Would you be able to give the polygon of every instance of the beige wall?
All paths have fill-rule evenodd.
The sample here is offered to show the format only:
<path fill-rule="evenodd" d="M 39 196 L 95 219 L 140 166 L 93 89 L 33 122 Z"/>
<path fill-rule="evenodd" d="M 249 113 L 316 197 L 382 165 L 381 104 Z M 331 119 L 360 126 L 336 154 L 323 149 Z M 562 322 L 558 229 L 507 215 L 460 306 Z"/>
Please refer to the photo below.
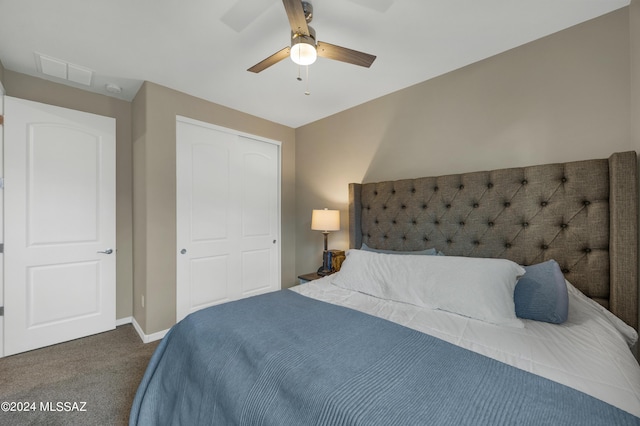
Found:
<path fill-rule="evenodd" d="M 281 203 L 282 219 L 282 281 L 284 288 L 295 284 L 295 165 L 295 134 L 293 129 L 202 100 L 146 81 L 133 102 L 134 118 L 134 184 L 135 192 L 134 217 L 136 270 L 134 284 L 134 316 L 145 332 L 149 334 L 167 329 L 175 323 L 176 311 L 175 279 L 176 273 L 176 223 L 175 138 L 176 114 L 282 142 L 282 199 Z M 141 305 L 142 294 L 146 301 L 144 309 Z"/>
<path fill-rule="evenodd" d="M 326 207 L 340 209 L 343 229 L 329 236 L 329 248 L 343 249 L 348 247 L 347 221 L 348 183 L 396 179 L 592 158 L 606 157 L 613 152 L 633 149 L 630 132 L 630 65 L 629 16 L 628 7 L 447 74 L 296 129 L 296 208 L 298 219 L 296 234 L 296 271 L 301 274 L 315 270 L 321 263 L 322 235 L 309 229 L 311 209 Z"/>
<path fill-rule="evenodd" d="M 133 200 L 132 185 L 131 103 L 102 95 L 96 94 L 18 73 L 8 70 L 4 70 L 2 81 L 8 96 L 20 98 L 116 118 L 116 237 L 117 241 L 116 304 L 116 318 L 120 319 L 132 316 L 132 300 L 131 296 L 133 280 L 132 204 Z"/>
<path fill-rule="evenodd" d="M 631 84 L 631 112 L 632 138 L 635 150 L 640 153 L 640 0 L 631 0 L 629 8 L 630 30 Z"/>
<path fill-rule="evenodd" d="M 145 83 L 132 103 L 92 93 L 6 70 L 0 65 L 0 78 L 8 95 L 116 118 L 117 160 L 117 319 L 133 316 L 146 334 L 165 330 L 175 322 L 175 116 L 178 114 L 282 142 L 282 283 L 285 288 L 296 283 L 295 268 L 295 155 L 294 130 L 150 83 Z M 141 306 L 142 294 L 146 299 L 146 309 Z"/>
<path fill-rule="evenodd" d="M 146 190 L 146 127 L 147 122 L 146 115 L 146 105 L 147 85 L 143 84 L 139 90 L 132 104 L 133 116 L 132 132 L 133 148 L 133 191 L 134 195 L 133 204 L 133 239 L 134 243 L 133 247 L 134 269 L 132 297 L 133 309 L 133 316 L 142 330 L 147 330 L 146 312 L 141 303 L 142 295 L 147 295 L 147 272 L 146 245 L 147 234 L 146 217 L 147 213 Z M 133 303 L 134 299 L 139 303 Z"/>

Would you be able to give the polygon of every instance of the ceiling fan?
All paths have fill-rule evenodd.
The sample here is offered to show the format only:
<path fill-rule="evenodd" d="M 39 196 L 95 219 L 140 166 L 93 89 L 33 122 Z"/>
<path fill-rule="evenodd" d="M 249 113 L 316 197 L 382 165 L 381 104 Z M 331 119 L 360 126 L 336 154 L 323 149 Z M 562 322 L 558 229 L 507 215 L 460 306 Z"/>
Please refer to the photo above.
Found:
<path fill-rule="evenodd" d="M 298 0 L 283 0 L 284 7 L 291 27 L 291 45 L 284 48 L 251 67 L 247 71 L 258 73 L 288 57 L 300 65 L 309 65 L 316 61 L 317 56 L 323 57 L 369 68 L 376 56 L 328 43 L 317 41 L 315 31 L 309 24 L 313 17 L 313 7 L 310 2 Z"/>

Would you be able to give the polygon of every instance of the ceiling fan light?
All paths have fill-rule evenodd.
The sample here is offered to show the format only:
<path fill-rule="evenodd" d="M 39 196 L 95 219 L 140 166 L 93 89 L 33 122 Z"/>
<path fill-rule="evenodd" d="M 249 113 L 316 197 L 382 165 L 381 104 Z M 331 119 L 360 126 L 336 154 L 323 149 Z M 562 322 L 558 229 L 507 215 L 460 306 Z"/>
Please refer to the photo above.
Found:
<path fill-rule="evenodd" d="M 299 65 L 309 65 L 314 63 L 317 58 L 317 53 L 315 45 L 312 38 L 299 35 L 293 39 L 290 54 L 290 56 L 293 62 Z"/>

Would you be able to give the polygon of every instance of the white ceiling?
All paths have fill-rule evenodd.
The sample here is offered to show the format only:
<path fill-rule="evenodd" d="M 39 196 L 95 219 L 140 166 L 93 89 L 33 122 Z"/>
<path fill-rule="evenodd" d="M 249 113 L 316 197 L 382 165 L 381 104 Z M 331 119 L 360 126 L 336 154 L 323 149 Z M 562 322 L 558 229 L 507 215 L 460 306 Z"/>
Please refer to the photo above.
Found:
<path fill-rule="evenodd" d="M 377 59 L 369 69 L 321 58 L 309 68 L 309 96 L 305 96 L 306 81 L 297 82 L 298 66 L 286 59 L 258 74 L 246 72 L 249 67 L 290 44 L 290 29 L 282 2 L 276 0 L 0 0 L 0 60 L 6 69 L 60 82 L 64 80 L 40 74 L 36 59 L 38 53 L 94 71 L 91 87 L 69 82 L 65 84 L 131 101 L 142 82 L 146 80 L 247 113 L 295 128 L 384 95 L 429 79 L 628 5 L 630 0 L 312 0 L 314 11 L 313 25 L 319 40 L 377 55 Z M 107 82 L 122 86 L 122 93 L 114 95 L 104 91 Z"/>

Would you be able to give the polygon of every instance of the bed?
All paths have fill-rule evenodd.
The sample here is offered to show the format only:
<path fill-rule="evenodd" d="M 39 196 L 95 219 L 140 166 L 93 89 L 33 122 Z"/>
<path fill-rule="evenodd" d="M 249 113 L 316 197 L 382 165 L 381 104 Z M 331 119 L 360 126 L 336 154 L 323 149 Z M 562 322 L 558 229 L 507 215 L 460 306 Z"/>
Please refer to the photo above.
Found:
<path fill-rule="evenodd" d="M 382 424 L 492 425 L 505 424 L 640 424 L 640 368 L 630 349 L 638 339 L 637 162 L 635 151 L 600 159 L 426 178 L 349 185 L 350 250 L 340 272 L 296 287 L 208 308 L 190 315 L 171 329 L 154 354 L 136 394 L 129 424 Z"/>

